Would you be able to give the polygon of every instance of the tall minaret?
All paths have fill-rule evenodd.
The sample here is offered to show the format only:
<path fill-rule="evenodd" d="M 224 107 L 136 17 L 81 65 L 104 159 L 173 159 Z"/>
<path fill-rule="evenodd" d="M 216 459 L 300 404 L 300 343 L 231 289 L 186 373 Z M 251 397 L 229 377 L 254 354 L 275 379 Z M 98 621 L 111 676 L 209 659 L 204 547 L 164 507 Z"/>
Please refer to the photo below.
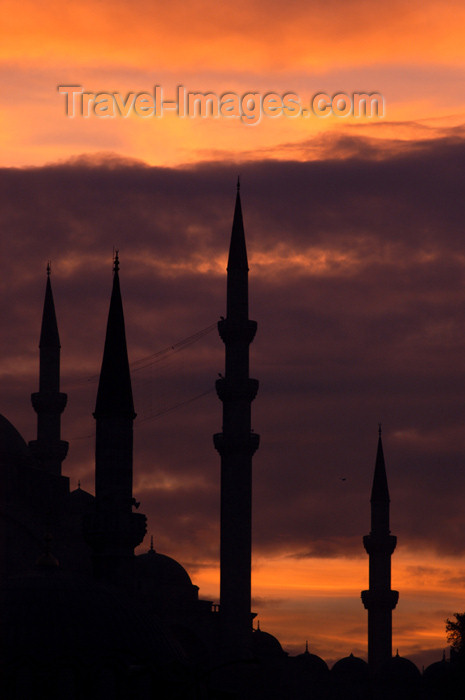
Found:
<path fill-rule="evenodd" d="M 31 395 L 32 405 L 37 414 L 37 439 L 28 443 L 40 467 L 52 474 L 60 476 L 62 462 L 66 457 L 68 449 L 68 442 L 61 440 L 61 415 L 66 405 L 67 394 L 60 392 L 60 342 L 50 278 L 51 268 L 48 262 L 46 287 L 39 346 L 40 350 L 40 360 L 39 391 Z"/>
<path fill-rule="evenodd" d="M 221 532 L 220 555 L 220 617 L 224 640 L 238 649 L 247 648 L 247 640 L 252 631 L 251 596 L 251 513 L 252 491 L 252 457 L 259 444 L 259 435 L 251 431 L 251 403 L 258 391 L 258 381 L 249 377 L 249 346 L 255 336 L 257 323 L 248 319 L 248 263 L 242 216 L 239 184 L 238 180 L 236 201 L 227 268 L 227 316 L 218 322 L 219 334 L 225 345 L 225 376 L 216 381 L 217 394 L 223 404 L 223 432 L 214 435 L 214 444 L 221 456 Z"/>
<path fill-rule="evenodd" d="M 106 336 L 94 417 L 96 421 L 96 454 L 95 479 L 96 515 L 87 527 L 87 538 L 93 549 L 94 570 L 96 577 L 125 588 L 131 588 L 135 547 L 142 542 L 145 532 L 145 516 L 131 512 L 135 503 L 132 492 L 133 478 L 133 421 L 135 416 L 126 341 L 123 311 L 119 280 L 119 258 L 115 253 L 113 285 L 106 332 Z"/>
<path fill-rule="evenodd" d="M 398 591 L 391 590 L 391 556 L 396 546 L 397 538 L 390 534 L 389 514 L 390 502 L 383 451 L 380 426 L 376 462 L 371 497 L 371 533 L 363 538 L 364 546 L 369 556 L 369 589 L 361 593 L 363 603 L 368 612 L 368 660 L 371 667 L 375 668 L 392 658 L 392 611 L 396 606 L 399 595 Z"/>

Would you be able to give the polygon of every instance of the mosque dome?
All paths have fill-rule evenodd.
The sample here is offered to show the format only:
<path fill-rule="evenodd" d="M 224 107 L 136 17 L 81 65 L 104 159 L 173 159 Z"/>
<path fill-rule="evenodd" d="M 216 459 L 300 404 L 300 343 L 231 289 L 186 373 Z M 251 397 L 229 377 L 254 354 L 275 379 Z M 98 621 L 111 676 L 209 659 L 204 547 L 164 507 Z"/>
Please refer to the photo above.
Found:
<path fill-rule="evenodd" d="M 84 518 L 95 511 L 95 497 L 90 493 L 81 488 L 79 484 L 77 489 L 74 490 L 69 493 L 68 502 L 70 512 L 70 516 L 78 521 L 82 528 L 83 517 Z"/>
<path fill-rule="evenodd" d="M 26 443 L 20 434 L 12 424 L 2 415 L 0 415 L 0 464 L 12 464 L 20 466 L 25 465 L 34 466 L 34 461 L 30 451 Z"/>
<path fill-rule="evenodd" d="M 415 683 L 419 681 L 421 677 L 419 670 L 413 662 L 406 658 L 401 656 L 397 652 L 395 656 L 380 667 L 375 676 L 381 681 L 388 681 L 391 683 L 397 683 L 401 684 L 410 683 Z"/>
<path fill-rule="evenodd" d="M 273 658 L 281 658 L 287 656 L 277 638 L 270 634 L 261 630 L 258 624 L 258 628 L 253 630 L 252 639 L 252 649 L 258 658 L 264 658 L 268 659 Z"/>
<path fill-rule="evenodd" d="M 88 508 L 92 508 L 95 502 L 95 498 L 93 495 L 81 488 L 80 483 L 77 488 L 70 492 L 69 497 L 74 507 L 80 508 L 84 510 Z"/>
<path fill-rule="evenodd" d="M 321 657 L 309 652 L 307 643 L 305 652 L 290 659 L 294 667 L 301 673 L 308 677 L 317 678 L 325 676 L 329 673 L 329 669 L 325 661 Z"/>
<path fill-rule="evenodd" d="M 425 686 L 435 693 L 435 697 L 460 697 L 463 692 L 463 678 L 460 665 L 446 661 L 444 652 L 442 660 L 431 664 L 424 670 L 423 679 Z"/>
<path fill-rule="evenodd" d="M 154 550 L 152 545 L 150 549 L 147 553 L 136 556 L 135 560 L 136 564 L 136 577 L 142 577 L 154 586 L 158 587 L 191 588 L 193 585 L 188 573 L 181 564 L 169 556 L 161 554 Z"/>
<path fill-rule="evenodd" d="M 369 676 L 369 666 L 362 658 L 354 656 L 352 653 L 347 657 L 345 657 L 336 662 L 332 668 L 331 673 L 339 679 L 343 680 L 347 679 L 356 682 L 365 682 Z"/>
<path fill-rule="evenodd" d="M 198 587 L 193 585 L 187 572 L 181 564 L 172 558 L 154 551 L 153 544 L 147 553 L 136 556 L 134 569 L 136 590 L 139 600 L 143 603 L 147 610 L 151 611 L 165 619 L 168 612 L 190 611 L 198 602 Z"/>
<path fill-rule="evenodd" d="M 95 498 L 93 495 L 81 488 L 79 483 L 78 488 L 70 492 L 67 499 L 68 520 L 70 526 L 75 533 L 81 536 L 84 526 L 95 511 Z M 88 550 L 87 545 L 84 545 L 85 549 L 82 553 L 88 560 Z"/>
<path fill-rule="evenodd" d="M 450 678 L 452 669 L 450 662 L 446 661 L 444 653 L 442 660 L 435 662 L 431 664 L 424 670 L 423 677 L 428 683 L 441 683 L 445 681 Z"/>

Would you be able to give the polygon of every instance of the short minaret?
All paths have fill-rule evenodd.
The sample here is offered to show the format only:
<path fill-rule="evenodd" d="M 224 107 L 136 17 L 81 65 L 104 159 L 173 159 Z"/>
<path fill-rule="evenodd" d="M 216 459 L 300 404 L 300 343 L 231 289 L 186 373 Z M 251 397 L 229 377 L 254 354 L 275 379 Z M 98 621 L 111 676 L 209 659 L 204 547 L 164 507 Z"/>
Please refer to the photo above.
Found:
<path fill-rule="evenodd" d="M 258 391 L 258 381 L 249 377 L 249 346 L 255 336 L 257 323 L 248 319 L 248 263 L 241 207 L 240 188 L 238 180 L 236 201 L 227 268 L 227 316 L 218 322 L 219 334 L 225 345 L 225 376 L 216 381 L 217 394 L 223 404 L 223 432 L 214 435 L 214 444 L 221 457 L 221 532 L 220 555 L 220 617 L 224 640 L 239 650 L 247 647 L 252 631 L 251 596 L 251 522 L 252 500 L 252 457 L 259 445 L 259 435 L 251 431 L 251 403 Z"/>
<path fill-rule="evenodd" d="M 65 393 L 60 392 L 60 342 L 50 278 L 51 267 L 49 262 L 47 268 L 47 278 L 40 339 L 39 345 L 40 355 L 39 391 L 31 395 L 32 404 L 37 416 L 37 439 L 28 443 L 40 467 L 50 473 L 59 476 L 61 475 L 61 465 L 67 454 L 68 448 L 68 442 L 61 440 L 61 415 L 66 405 L 67 397 Z"/>
<path fill-rule="evenodd" d="M 132 492 L 133 480 L 133 423 L 135 416 L 126 341 L 125 328 L 119 280 L 119 258 L 115 253 L 113 285 L 109 312 L 104 350 L 94 416 L 96 420 L 95 517 L 87 528 L 87 538 L 93 549 L 94 572 L 97 578 L 124 588 L 131 588 L 133 576 L 134 548 L 143 541 L 145 533 L 145 516 L 131 512 L 135 503 Z"/>
<path fill-rule="evenodd" d="M 396 606 L 400 593 L 391 589 L 391 556 L 396 546 L 397 538 L 390 534 L 389 512 L 390 502 L 381 435 L 381 424 L 380 426 L 376 462 L 371 497 L 371 533 L 363 538 L 364 546 L 369 556 L 369 589 L 361 593 L 363 603 L 368 612 L 368 660 L 371 668 L 376 668 L 392 658 L 392 611 Z"/>

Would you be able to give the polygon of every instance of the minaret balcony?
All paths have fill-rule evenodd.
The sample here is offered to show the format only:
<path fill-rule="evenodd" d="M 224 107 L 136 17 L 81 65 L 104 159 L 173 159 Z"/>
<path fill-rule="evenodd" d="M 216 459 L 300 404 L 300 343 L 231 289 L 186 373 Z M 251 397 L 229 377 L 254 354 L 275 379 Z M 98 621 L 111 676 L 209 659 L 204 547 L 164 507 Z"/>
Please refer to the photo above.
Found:
<path fill-rule="evenodd" d="M 224 402 L 239 400 L 245 400 L 249 402 L 253 401 L 257 394 L 259 386 L 259 381 L 255 379 L 249 378 L 239 382 L 236 381 L 232 382 L 226 378 L 222 377 L 215 382 L 217 394 L 220 400 Z"/>
<path fill-rule="evenodd" d="M 40 391 L 31 394 L 31 399 L 32 405 L 36 413 L 53 414 L 60 414 L 63 412 L 67 402 L 67 394 L 60 392 L 48 392 Z"/>
<path fill-rule="evenodd" d="M 57 462 L 62 462 L 66 457 L 68 452 L 69 444 L 67 441 L 60 440 L 51 442 L 45 442 L 41 440 L 36 440 L 32 441 L 29 441 L 28 445 L 39 463 Z"/>
<path fill-rule="evenodd" d="M 218 331 L 221 338 L 226 345 L 230 343 L 241 341 L 250 344 L 255 336 L 257 328 L 257 324 L 255 321 L 247 319 L 241 320 L 232 320 L 228 318 L 222 319 L 218 322 Z"/>
<path fill-rule="evenodd" d="M 367 610 L 374 609 L 379 609 L 392 610 L 396 607 L 399 597 L 399 592 L 394 590 L 366 590 L 361 593 L 362 602 Z"/>
<path fill-rule="evenodd" d="M 241 436 L 225 436 L 224 433 L 220 433 L 214 434 L 213 439 L 215 447 L 222 457 L 224 456 L 236 454 L 243 454 L 252 456 L 259 447 L 260 436 L 256 433 L 251 432 L 249 435 L 243 437 Z"/>
<path fill-rule="evenodd" d="M 147 531 L 147 517 L 141 513 L 123 513 L 116 511 L 97 512 L 86 517 L 84 524 L 84 537 L 96 554 L 116 554 L 125 550 L 132 550 L 142 542 Z"/>
<path fill-rule="evenodd" d="M 365 549 L 369 555 L 380 553 L 388 555 L 392 555 L 396 547 L 397 541 L 397 537 L 389 534 L 374 534 L 372 533 L 363 537 L 363 542 Z"/>

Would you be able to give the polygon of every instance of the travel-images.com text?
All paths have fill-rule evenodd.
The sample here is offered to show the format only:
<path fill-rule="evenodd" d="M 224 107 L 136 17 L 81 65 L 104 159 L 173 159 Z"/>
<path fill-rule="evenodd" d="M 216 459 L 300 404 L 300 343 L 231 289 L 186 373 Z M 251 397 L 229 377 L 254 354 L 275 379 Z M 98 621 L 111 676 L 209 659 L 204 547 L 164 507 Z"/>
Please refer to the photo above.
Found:
<path fill-rule="evenodd" d="M 57 90 L 65 98 L 65 113 L 67 117 L 127 118 L 133 114 L 142 118 L 162 118 L 167 111 L 181 118 L 189 117 L 216 118 L 240 118 L 243 123 L 253 125 L 259 123 L 262 117 L 312 117 L 325 118 L 330 116 L 343 117 L 382 118 L 385 113 L 383 96 L 377 92 L 354 92 L 350 94 L 339 92 L 332 95 L 322 92 L 315 93 L 304 107 L 297 93 L 288 92 L 281 95 L 274 92 L 268 92 L 262 95 L 258 92 L 247 92 L 241 95 L 233 92 L 226 92 L 219 94 L 211 92 L 188 92 L 182 84 L 176 88 L 176 99 L 163 99 L 163 87 L 155 84 L 153 92 L 129 92 L 124 96 L 118 92 L 97 92 L 85 91 L 81 85 L 59 85 Z"/>

